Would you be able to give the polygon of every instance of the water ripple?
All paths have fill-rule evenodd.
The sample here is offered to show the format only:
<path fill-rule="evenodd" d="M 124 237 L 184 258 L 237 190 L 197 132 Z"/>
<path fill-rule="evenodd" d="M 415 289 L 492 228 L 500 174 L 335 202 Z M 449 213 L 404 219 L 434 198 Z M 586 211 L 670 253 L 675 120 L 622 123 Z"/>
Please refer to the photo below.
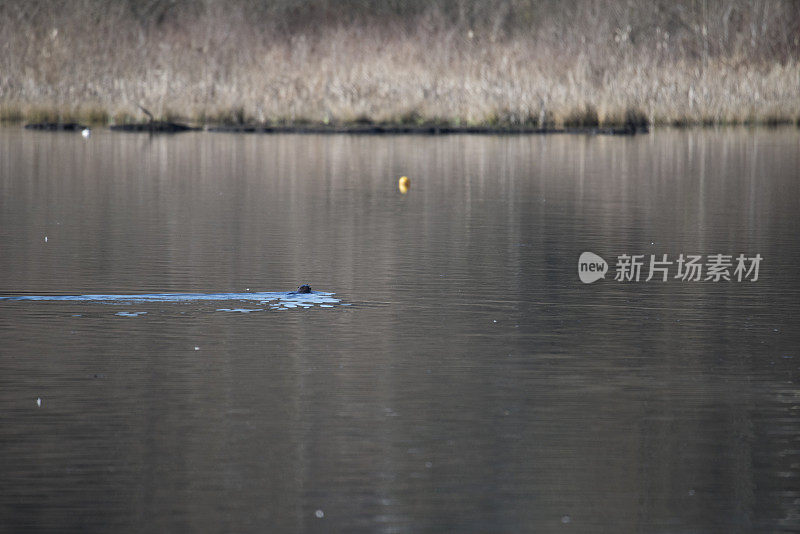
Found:
<path fill-rule="evenodd" d="M 143 294 L 101 294 L 79 295 L 40 295 L 0 296 L 0 301 L 54 301 L 87 302 L 122 303 L 220 301 L 242 301 L 257 302 L 261 304 L 270 304 L 274 307 L 282 306 L 291 308 L 296 307 L 311 307 L 315 305 L 329 307 L 340 303 L 340 299 L 333 298 L 334 293 L 315 291 L 311 293 L 281 292 L 211 293 L 165 293 Z"/>

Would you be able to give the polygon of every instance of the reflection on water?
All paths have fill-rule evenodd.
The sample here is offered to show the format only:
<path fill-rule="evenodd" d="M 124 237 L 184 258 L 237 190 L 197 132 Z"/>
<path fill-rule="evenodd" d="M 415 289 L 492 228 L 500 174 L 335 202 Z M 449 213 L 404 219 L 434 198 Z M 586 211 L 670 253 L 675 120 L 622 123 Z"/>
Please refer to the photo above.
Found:
<path fill-rule="evenodd" d="M 529 531 L 706 532 L 790 531 L 800 529 L 800 391 L 799 387 L 800 225 L 800 134 L 797 129 L 662 131 L 636 138 L 459 136 L 438 137 L 252 136 L 191 133 L 174 138 L 96 132 L 90 137 L 4 129 L 0 131 L 0 295 L 18 297 L 0 300 L 0 518 L 7 531 L 264 531 L 511 532 Z M 609 261 L 621 254 L 759 254 L 764 258 L 757 282 L 614 282 L 612 273 L 588 286 L 576 274 L 576 261 L 587 250 Z M 305 282 L 332 292 L 307 295 L 260 292 Z M 401 175 L 414 183 L 404 194 L 397 190 Z"/>

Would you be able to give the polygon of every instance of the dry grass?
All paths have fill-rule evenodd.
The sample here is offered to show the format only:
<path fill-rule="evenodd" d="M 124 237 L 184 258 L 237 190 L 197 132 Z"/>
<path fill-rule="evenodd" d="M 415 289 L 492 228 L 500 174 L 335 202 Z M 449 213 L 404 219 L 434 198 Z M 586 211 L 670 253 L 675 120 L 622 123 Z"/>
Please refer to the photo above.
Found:
<path fill-rule="evenodd" d="M 0 5 L 0 120 L 81 120 L 97 123 L 142 119 L 136 104 L 144 105 L 161 118 L 182 118 L 203 123 L 406 123 L 439 122 L 454 125 L 544 125 L 589 126 L 641 121 L 657 124 L 775 123 L 800 120 L 800 4 L 791 1 L 639 2 L 464 1 L 433 5 L 412 1 L 400 4 L 351 0 L 343 9 L 324 0 L 267 4 L 253 0 L 192 2 L 157 0 L 130 3 L 99 0 L 10 0 Z"/>

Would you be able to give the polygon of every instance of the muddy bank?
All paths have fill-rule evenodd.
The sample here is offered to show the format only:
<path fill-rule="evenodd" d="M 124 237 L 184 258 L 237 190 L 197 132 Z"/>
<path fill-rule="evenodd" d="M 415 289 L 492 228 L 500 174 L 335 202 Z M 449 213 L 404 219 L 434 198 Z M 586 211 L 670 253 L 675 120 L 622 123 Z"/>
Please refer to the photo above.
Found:
<path fill-rule="evenodd" d="M 133 123 L 114 125 L 108 127 L 113 131 L 155 133 L 175 133 L 200 130 L 202 128 L 194 127 L 180 123 L 160 121 L 155 122 L 137 123 Z"/>
<path fill-rule="evenodd" d="M 216 133 L 279 134 L 342 134 L 365 135 L 448 135 L 452 134 L 515 135 L 537 134 L 541 135 L 562 134 L 595 135 L 629 136 L 649 133 L 649 127 L 645 125 L 610 127 L 537 128 L 533 127 L 455 126 L 422 125 L 418 126 L 394 125 L 341 125 L 337 126 L 317 125 L 283 125 L 279 126 L 263 125 L 220 125 L 201 128 L 178 123 L 160 122 L 116 125 L 108 126 L 111 131 L 142 133 L 164 133 L 169 134 L 193 131 L 206 131 Z M 75 123 L 33 123 L 23 126 L 27 129 L 48 131 L 80 132 L 88 127 Z"/>
<path fill-rule="evenodd" d="M 394 135 L 399 134 L 426 135 L 473 134 L 513 135 L 518 134 L 574 134 L 597 135 L 628 135 L 645 134 L 649 132 L 648 125 L 642 125 L 615 127 L 591 127 L 557 128 L 479 126 L 421 125 L 417 126 L 397 125 L 343 125 L 337 126 L 313 125 L 293 126 L 289 125 L 279 126 L 257 125 L 225 125 L 208 127 L 209 132 L 277 134 L 283 133 L 316 134 Z"/>

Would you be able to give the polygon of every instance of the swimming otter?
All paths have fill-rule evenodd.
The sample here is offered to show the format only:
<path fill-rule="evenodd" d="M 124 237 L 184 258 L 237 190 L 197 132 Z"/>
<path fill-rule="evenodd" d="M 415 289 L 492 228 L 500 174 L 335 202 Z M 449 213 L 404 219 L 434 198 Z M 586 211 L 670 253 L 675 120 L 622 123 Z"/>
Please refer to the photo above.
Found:
<path fill-rule="evenodd" d="M 305 284 L 300 286 L 299 286 L 295 292 L 293 293 L 303 294 L 307 294 L 312 293 L 312 291 L 309 285 Z"/>

